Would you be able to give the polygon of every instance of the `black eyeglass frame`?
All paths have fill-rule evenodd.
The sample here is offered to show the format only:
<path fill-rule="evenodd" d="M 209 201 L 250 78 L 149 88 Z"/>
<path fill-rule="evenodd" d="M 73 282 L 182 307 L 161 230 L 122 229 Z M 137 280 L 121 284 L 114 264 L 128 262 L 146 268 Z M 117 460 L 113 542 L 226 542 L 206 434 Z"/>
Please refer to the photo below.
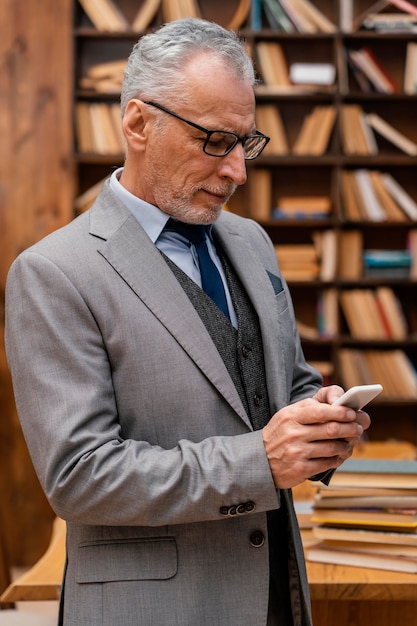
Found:
<path fill-rule="evenodd" d="M 206 138 L 204 142 L 203 149 L 204 153 L 210 156 L 217 157 L 223 157 L 229 154 L 238 143 L 242 144 L 243 150 L 245 147 L 245 143 L 250 140 L 261 139 L 263 140 L 263 145 L 254 156 L 246 156 L 245 151 L 244 152 L 244 156 L 245 160 L 254 160 L 260 155 L 270 140 L 270 138 L 256 129 L 255 134 L 241 137 L 235 133 L 229 131 L 217 130 L 211 130 L 186 119 L 167 108 L 159 104 L 152 101 L 145 101 L 146 105 L 152 106 L 172 116 L 206 134 Z M 206 149 L 211 136 L 216 133 L 219 133 L 233 137 L 233 143 L 221 154 L 212 154 Z"/>

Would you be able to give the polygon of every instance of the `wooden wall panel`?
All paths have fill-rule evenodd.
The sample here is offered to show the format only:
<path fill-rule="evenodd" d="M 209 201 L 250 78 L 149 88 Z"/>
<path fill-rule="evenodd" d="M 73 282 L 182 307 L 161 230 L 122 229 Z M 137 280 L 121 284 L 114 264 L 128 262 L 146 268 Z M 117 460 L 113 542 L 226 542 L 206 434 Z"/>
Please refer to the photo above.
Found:
<path fill-rule="evenodd" d="M 1 0 L 0 6 L 0 237 L 0 502 L 2 523 L 0 531 L 5 538 L 8 553 L 12 564 L 27 564 L 35 561 L 48 543 L 52 513 L 41 491 L 31 464 L 16 415 L 10 378 L 8 373 L 4 349 L 4 292 L 7 273 L 12 261 L 20 251 L 71 219 L 73 194 L 71 98 L 72 90 L 72 0 Z"/>

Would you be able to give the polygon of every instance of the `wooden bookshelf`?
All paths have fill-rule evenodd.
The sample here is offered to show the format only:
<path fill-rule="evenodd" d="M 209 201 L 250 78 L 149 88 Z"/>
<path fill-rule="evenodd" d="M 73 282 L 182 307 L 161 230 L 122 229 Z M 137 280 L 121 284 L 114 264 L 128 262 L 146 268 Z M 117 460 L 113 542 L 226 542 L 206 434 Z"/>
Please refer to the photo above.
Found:
<path fill-rule="evenodd" d="M 370 30 L 363 27 L 364 16 L 375 12 L 375 3 L 368 0 L 315 0 L 312 5 L 321 12 L 314 32 L 283 31 L 271 26 L 263 5 L 257 19 L 250 2 L 200 1 L 196 5 L 202 16 L 228 26 L 238 17 L 238 29 L 246 39 L 262 81 L 256 90 L 260 124 L 275 124 L 270 128 L 263 126 L 259 129 L 275 138 L 271 146 L 256 162 L 248 162 L 248 188 L 238 190 L 228 206 L 232 211 L 258 220 L 266 228 L 275 244 L 316 246 L 318 269 L 313 277 L 292 272 L 288 276 L 306 357 L 316 363 L 325 364 L 326 382 L 344 383 L 343 365 L 340 356 L 345 349 L 374 352 L 382 357 L 391 350 L 403 351 L 414 369 L 417 364 L 417 315 L 415 306 L 417 273 L 416 219 L 405 214 L 404 209 L 385 206 L 383 218 L 370 212 L 370 192 L 382 201 L 386 192 L 372 188 L 365 200 L 345 187 L 351 179 L 372 181 L 390 177 L 406 192 L 410 202 L 417 203 L 416 156 L 412 148 L 406 152 L 369 124 L 377 116 L 409 140 L 407 145 L 417 144 L 417 127 L 415 123 L 417 92 L 410 80 L 411 49 L 415 47 L 415 32 L 394 30 Z M 151 18 L 140 32 L 131 27 L 136 15 L 147 3 L 134 0 L 113 0 L 130 25 L 125 29 L 108 32 L 96 29 L 77 0 L 74 4 L 74 112 L 78 103 L 117 105 L 119 93 L 111 85 L 96 89 L 84 79 L 98 65 L 127 59 L 130 49 L 143 32 L 157 28 L 166 19 L 168 3 L 161 1 L 156 8 L 148 6 Z M 342 293 L 353 290 L 374 290 L 388 286 L 401 303 L 408 332 L 404 339 L 385 337 L 361 338 L 352 334 L 341 306 Z M 368 436 L 375 439 L 398 437 L 417 443 L 416 397 L 381 397 L 372 404 L 373 424 Z M 116 151 L 81 150 L 75 144 L 74 159 L 77 174 L 74 196 L 81 196 L 123 162 L 123 154 Z M 408 274 L 395 271 L 378 274 L 365 272 L 363 252 L 376 249 L 405 252 L 411 245 L 412 259 Z M 387 91 L 370 84 L 370 78 L 362 75 L 350 59 L 351 53 L 367 50 L 383 69 L 392 87 Z M 346 110 L 359 111 L 358 124 L 365 134 L 363 149 L 349 148 L 350 139 L 343 127 L 343 115 Z M 281 53 L 281 73 L 275 84 L 262 63 L 266 49 Z M 311 64 L 311 81 L 307 84 L 294 84 L 289 77 L 294 64 Z M 276 211 L 282 199 L 291 206 L 291 198 L 302 203 L 304 196 L 306 208 L 284 217 Z M 314 116 L 331 111 L 331 117 L 317 117 L 318 128 L 314 129 Z M 316 213 L 310 208 L 316 204 L 328 207 Z M 400 13 L 393 5 L 383 12 Z M 348 210 L 354 200 L 356 213 Z M 313 119 L 308 129 L 307 119 Z M 395 414 L 395 429 L 391 418 Z"/>

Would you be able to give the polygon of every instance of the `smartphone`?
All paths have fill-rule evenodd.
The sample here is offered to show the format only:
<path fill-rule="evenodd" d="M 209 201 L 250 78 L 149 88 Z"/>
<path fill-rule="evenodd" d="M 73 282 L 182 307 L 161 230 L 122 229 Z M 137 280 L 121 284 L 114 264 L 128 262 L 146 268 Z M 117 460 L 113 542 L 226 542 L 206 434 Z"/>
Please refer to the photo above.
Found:
<path fill-rule="evenodd" d="M 364 385 L 354 386 L 347 391 L 332 404 L 336 405 L 343 405 L 356 410 L 360 410 L 381 392 L 383 388 L 381 384 L 371 384 L 369 385 Z"/>

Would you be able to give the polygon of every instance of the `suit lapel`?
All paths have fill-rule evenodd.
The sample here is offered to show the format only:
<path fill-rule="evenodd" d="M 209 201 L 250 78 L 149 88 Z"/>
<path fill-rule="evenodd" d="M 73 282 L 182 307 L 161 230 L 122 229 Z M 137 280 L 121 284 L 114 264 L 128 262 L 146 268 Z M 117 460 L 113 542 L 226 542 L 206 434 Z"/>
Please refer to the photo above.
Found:
<path fill-rule="evenodd" d="M 180 285 L 157 249 L 132 214 L 106 188 L 100 200 L 91 211 L 90 234 L 104 240 L 98 248 L 99 252 L 140 299 L 176 339 L 181 346 L 242 419 L 250 426 L 250 422 L 228 372 L 203 323 Z"/>

